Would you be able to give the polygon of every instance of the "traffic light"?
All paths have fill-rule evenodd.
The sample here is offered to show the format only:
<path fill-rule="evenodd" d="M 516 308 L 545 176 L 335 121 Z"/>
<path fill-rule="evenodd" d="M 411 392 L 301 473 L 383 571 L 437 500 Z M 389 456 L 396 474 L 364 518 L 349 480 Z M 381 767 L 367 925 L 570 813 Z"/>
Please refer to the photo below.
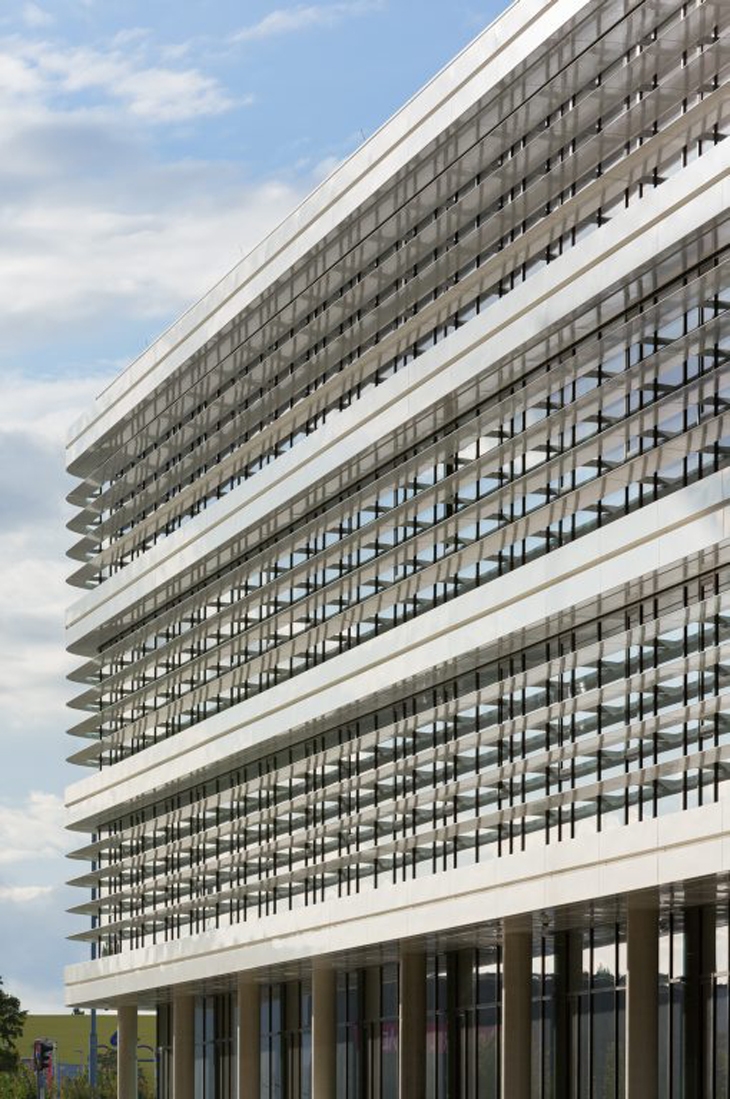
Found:
<path fill-rule="evenodd" d="M 40 1073 L 49 1069 L 52 1061 L 53 1043 L 47 1040 L 36 1040 L 34 1043 L 34 1065 L 36 1072 Z"/>

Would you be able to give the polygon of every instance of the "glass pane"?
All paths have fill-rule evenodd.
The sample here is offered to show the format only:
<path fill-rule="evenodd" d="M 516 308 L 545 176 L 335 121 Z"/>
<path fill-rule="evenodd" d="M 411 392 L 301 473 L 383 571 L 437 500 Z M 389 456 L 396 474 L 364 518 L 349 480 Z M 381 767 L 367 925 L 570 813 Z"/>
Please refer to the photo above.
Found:
<path fill-rule="evenodd" d="M 591 1099 L 590 1086 L 591 1023 L 590 1012 L 590 996 L 584 995 L 578 997 L 579 1019 L 579 1088 L 578 1092 L 580 1099 Z"/>
<path fill-rule="evenodd" d="M 683 982 L 679 981 L 672 984 L 671 989 L 672 1060 L 672 1084 L 671 1099 L 684 1099 L 684 1028 L 683 1023 L 684 1001 L 684 987 Z"/>
<path fill-rule="evenodd" d="M 665 977 L 660 972 L 659 999 L 659 1033 L 658 1037 L 659 1055 L 659 1095 L 664 1096 L 669 1096 L 669 1052 L 670 1048 L 669 1039 L 669 984 Z"/>
<path fill-rule="evenodd" d="M 713 1094 L 716 1099 L 727 1099 L 730 1095 L 730 1088 L 728 1066 L 728 1053 L 730 1038 L 728 1023 L 728 980 L 724 977 L 716 981 L 714 996 L 715 1025 L 714 1032 L 714 1085 Z"/>
<path fill-rule="evenodd" d="M 271 1063 L 270 1067 L 271 1093 L 272 1099 L 283 1099 L 284 1092 L 283 1090 L 282 1037 L 280 1033 L 276 1033 L 271 1035 Z"/>
<path fill-rule="evenodd" d="M 397 1019 L 398 1015 L 398 970 L 396 965 L 385 965 L 382 970 L 382 979 L 381 994 L 382 1002 L 381 1011 L 383 1019 Z"/>
<path fill-rule="evenodd" d="M 593 1095 L 611 1097 L 615 1095 L 616 1077 L 616 1056 L 614 1002 L 613 991 L 596 991 L 592 997 L 593 1014 L 592 1059 L 592 1071 Z"/>
<path fill-rule="evenodd" d="M 301 1099 L 312 1099 L 311 1090 L 311 1030 L 308 1029 L 302 1032 L 301 1041 L 301 1062 L 300 1066 L 301 1078 Z"/>
<path fill-rule="evenodd" d="M 380 1063 L 381 1099 L 397 1099 L 398 1095 L 398 1022 L 394 1020 L 387 1020 L 381 1024 L 379 1037 L 380 1045 Z"/>
<path fill-rule="evenodd" d="M 347 1064 L 347 1034 L 345 1026 L 341 1025 L 337 1029 L 337 1064 L 336 1068 L 337 1088 L 337 1095 L 346 1096 Z"/>
<path fill-rule="evenodd" d="M 532 1042 L 531 1059 L 532 1099 L 541 1099 L 542 1093 L 542 1076 L 541 1072 L 542 1050 L 542 999 L 538 996 L 533 998 L 531 1008 L 531 1020 Z M 539 986 L 533 972 L 533 990 Z M 536 960 L 540 966 L 540 959 L 533 960 L 533 968 Z"/>
<path fill-rule="evenodd" d="M 347 1083 L 347 1091 L 342 1099 L 360 1099 L 360 1027 L 356 1024 L 349 1028 L 347 1054 L 348 1060 Z"/>
<path fill-rule="evenodd" d="M 479 1009 L 477 1013 L 478 1028 L 477 1033 L 477 1058 L 478 1094 L 481 1099 L 498 1099 L 498 1093 L 499 1037 L 497 1007 L 492 1006 Z"/>
<path fill-rule="evenodd" d="M 593 981 L 594 987 L 601 990 L 613 986 L 616 975 L 616 959 L 615 930 L 613 926 L 596 928 L 594 932 L 593 971 Z"/>

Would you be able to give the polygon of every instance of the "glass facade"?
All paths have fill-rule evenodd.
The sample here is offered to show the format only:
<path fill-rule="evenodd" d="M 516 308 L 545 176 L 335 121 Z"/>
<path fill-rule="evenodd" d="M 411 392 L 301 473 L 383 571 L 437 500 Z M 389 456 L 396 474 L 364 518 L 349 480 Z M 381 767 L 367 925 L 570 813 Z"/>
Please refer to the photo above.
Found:
<path fill-rule="evenodd" d="M 720 249 L 669 283 L 657 307 L 654 293 L 620 312 L 611 325 L 599 321 L 589 337 L 536 365 L 486 400 L 474 386 L 472 408 L 438 430 L 441 445 L 425 448 L 393 470 L 393 460 L 373 478 L 380 491 L 359 493 L 352 508 L 337 506 L 335 523 L 311 522 L 257 557 L 256 565 L 227 571 L 228 588 L 217 584 L 212 600 L 197 598 L 189 615 L 155 616 L 137 637 L 143 647 L 136 651 L 119 650 L 121 668 L 109 678 L 109 706 L 89 690 L 78 701 L 102 706 L 70 731 L 96 741 L 74 756 L 75 762 L 109 765 L 305 671 L 563 545 L 725 467 L 729 451 L 722 421 L 730 393 L 725 367 L 730 349 L 730 277 L 724 233 Z M 643 324 L 627 323 L 639 307 Z M 154 695 L 164 679 L 164 699 Z"/>
<path fill-rule="evenodd" d="M 195 1082 L 194 1089 L 196 1099 L 235 1099 L 237 1084 L 236 1053 L 236 1006 L 234 998 L 228 995 L 196 997 L 194 1025 L 195 1065 Z"/>
<path fill-rule="evenodd" d="M 718 42 L 727 24 L 721 13 L 711 25 L 699 3 L 665 3 L 651 22 L 640 4 L 597 37 L 594 63 L 581 54 L 539 87 L 540 105 L 533 114 L 524 103 L 501 123 L 494 119 L 494 102 L 463 123 L 445 172 L 389 218 L 395 237 L 384 248 L 373 235 L 360 235 L 352 265 L 362 256 L 363 269 L 347 279 L 338 271 L 335 291 L 326 296 L 315 282 L 313 302 L 292 304 L 287 311 L 291 324 L 274 340 L 275 325 L 261 324 L 254 340 L 235 330 L 218 337 L 214 391 L 210 377 L 214 347 L 195 366 L 196 383 L 170 410 L 155 442 L 132 445 L 123 462 L 108 456 L 101 481 L 86 484 L 83 534 L 77 555 L 89 563 L 75 579 L 78 584 L 98 583 L 319 428 L 325 421 L 484 309 L 691 163 L 723 136 L 716 114 L 703 105 L 724 76 Z M 694 141 L 676 120 L 694 107 L 706 124 Z M 371 353 L 396 342 L 394 335 L 407 324 L 412 334 L 406 350 L 392 355 Z M 435 303 L 448 293 L 451 305 L 446 323 L 434 323 Z M 615 166 L 637 165 L 633 185 Z M 574 34 L 591 33 L 596 16 L 590 15 Z M 680 86 L 677 71 L 688 66 Z M 245 415 L 237 398 L 246 397 Z"/>
<path fill-rule="evenodd" d="M 464 951 L 431 955 L 427 960 L 426 1087 L 427 1099 L 445 1099 L 455 1094 L 468 1099 L 479 1096 L 498 1096 L 500 1092 L 500 969 L 499 949 L 495 947 L 489 950 Z"/>
<path fill-rule="evenodd" d="M 275 756 L 268 756 L 111 824 L 96 843 L 98 898 L 91 905 L 104 917 L 80 937 L 93 940 L 102 954 L 181 937 L 449 871 L 717 801 L 728 772 L 729 715 L 726 711 L 730 674 L 721 654 L 730 634 L 730 564 L 705 570 L 699 560 L 685 563 L 676 578 L 670 571 L 640 579 L 634 601 L 616 592 L 616 605 L 593 619 L 579 606 L 580 624 L 547 623 L 542 637 L 510 653 L 493 660 L 475 650 L 473 670 L 409 694 L 406 683 L 398 700 L 333 726 Z M 123 892 L 127 880 L 136 886 L 132 910 Z"/>
<path fill-rule="evenodd" d="M 570 1047 L 571 1093 L 578 1099 L 618 1098 L 624 1095 L 625 973 L 625 948 L 620 929 L 616 924 L 569 934 L 567 944 L 567 970 L 568 1008 L 570 1020 Z"/>
<path fill-rule="evenodd" d="M 294 981 L 285 983 L 262 986 L 260 998 L 260 1099 L 278 1099 L 285 1096 L 289 1099 L 312 1099 L 311 1062 L 311 991 L 306 983 Z"/>
<path fill-rule="evenodd" d="M 399 1012 L 399 985 L 398 966 L 393 963 L 366 969 L 341 971 L 337 976 L 336 993 L 336 1094 L 344 1099 L 398 1099 Z"/>
<path fill-rule="evenodd" d="M 173 1078 L 172 1050 L 173 1036 L 173 1028 L 172 1009 L 169 1004 L 162 1004 L 158 1006 L 156 1014 L 157 1032 L 156 1067 L 156 1087 L 158 1099 L 168 1099 L 172 1096 Z"/>
<path fill-rule="evenodd" d="M 531 1099 L 624 1099 L 626 1095 L 626 930 L 623 916 L 618 921 L 532 935 L 531 1010 Z M 657 912 L 658 1090 L 658 1099 L 719 1099 L 730 1094 L 728 1012 L 728 900 L 719 903 Z M 501 949 L 499 944 L 426 954 L 424 1033 L 420 1036 L 426 1061 L 426 1099 L 499 1099 L 501 1092 L 501 1024 L 502 980 Z M 398 1099 L 399 965 L 390 963 L 356 970 L 338 969 L 336 984 L 336 1024 L 332 1037 L 336 1050 L 336 1094 L 339 1099 Z M 260 986 L 260 1099 L 311 1099 L 311 992 L 306 981 Z M 235 996 L 199 997 L 195 1007 L 195 1099 L 231 1096 L 237 1042 Z M 172 1043 L 172 1008 L 158 1008 L 158 1099 L 174 1099 L 169 1066 Z M 497 932 L 485 925 L 478 935 Z"/>
<path fill-rule="evenodd" d="M 80 868 L 77 940 L 92 947 L 94 960 L 71 971 L 69 1000 L 158 1007 L 158 1099 L 655 1099 L 730 1099 L 727 816 L 730 739 L 730 4 L 725 0 L 536 0 L 513 6 L 101 397 L 69 442 L 75 602 L 67 618 L 75 688 L 72 761 L 86 770 L 67 798 Z"/>

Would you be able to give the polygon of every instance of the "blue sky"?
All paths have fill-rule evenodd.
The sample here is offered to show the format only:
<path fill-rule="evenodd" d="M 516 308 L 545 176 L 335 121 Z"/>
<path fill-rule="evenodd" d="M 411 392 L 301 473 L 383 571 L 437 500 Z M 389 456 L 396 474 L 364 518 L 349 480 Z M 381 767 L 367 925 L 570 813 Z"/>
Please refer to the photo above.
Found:
<path fill-rule="evenodd" d="M 62 1010 L 62 965 L 87 955 L 63 936 L 80 925 L 62 912 L 79 898 L 61 884 L 75 869 L 60 857 L 69 844 L 62 832 L 62 789 L 75 778 L 63 761 L 70 747 L 62 733 L 67 724 L 63 612 L 74 593 L 65 586 L 67 536 L 62 448 L 68 426 L 112 375 L 143 350 L 169 322 L 224 274 L 278 221 L 507 5 L 498 0 L 329 0 L 301 4 L 188 0 L 59 0 L 55 3 L 5 2 L 0 7 L 0 710 L 0 975 L 31 1010 Z"/>

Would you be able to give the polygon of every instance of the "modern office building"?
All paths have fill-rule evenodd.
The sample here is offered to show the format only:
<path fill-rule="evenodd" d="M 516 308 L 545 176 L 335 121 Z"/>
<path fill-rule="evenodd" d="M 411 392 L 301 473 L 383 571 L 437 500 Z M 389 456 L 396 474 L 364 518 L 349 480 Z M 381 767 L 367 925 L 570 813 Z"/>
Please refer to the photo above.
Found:
<path fill-rule="evenodd" d="M 110 386 L 71 433 L 77 600 L 68 614 L 68 646 L 77 657 L 73 761 L 89 769 L 66 795 L 81 889 L 79 935 L 94 957 L 66 971 L 68 1003 L 119 1008 L 120 1097 L 133 1097 L 136 1011 L 157 1009 L 159 1099 L 705 1099 L 730 1096 L 730 219 L 730 3 L 726 0 L 518 0 Z"/>

